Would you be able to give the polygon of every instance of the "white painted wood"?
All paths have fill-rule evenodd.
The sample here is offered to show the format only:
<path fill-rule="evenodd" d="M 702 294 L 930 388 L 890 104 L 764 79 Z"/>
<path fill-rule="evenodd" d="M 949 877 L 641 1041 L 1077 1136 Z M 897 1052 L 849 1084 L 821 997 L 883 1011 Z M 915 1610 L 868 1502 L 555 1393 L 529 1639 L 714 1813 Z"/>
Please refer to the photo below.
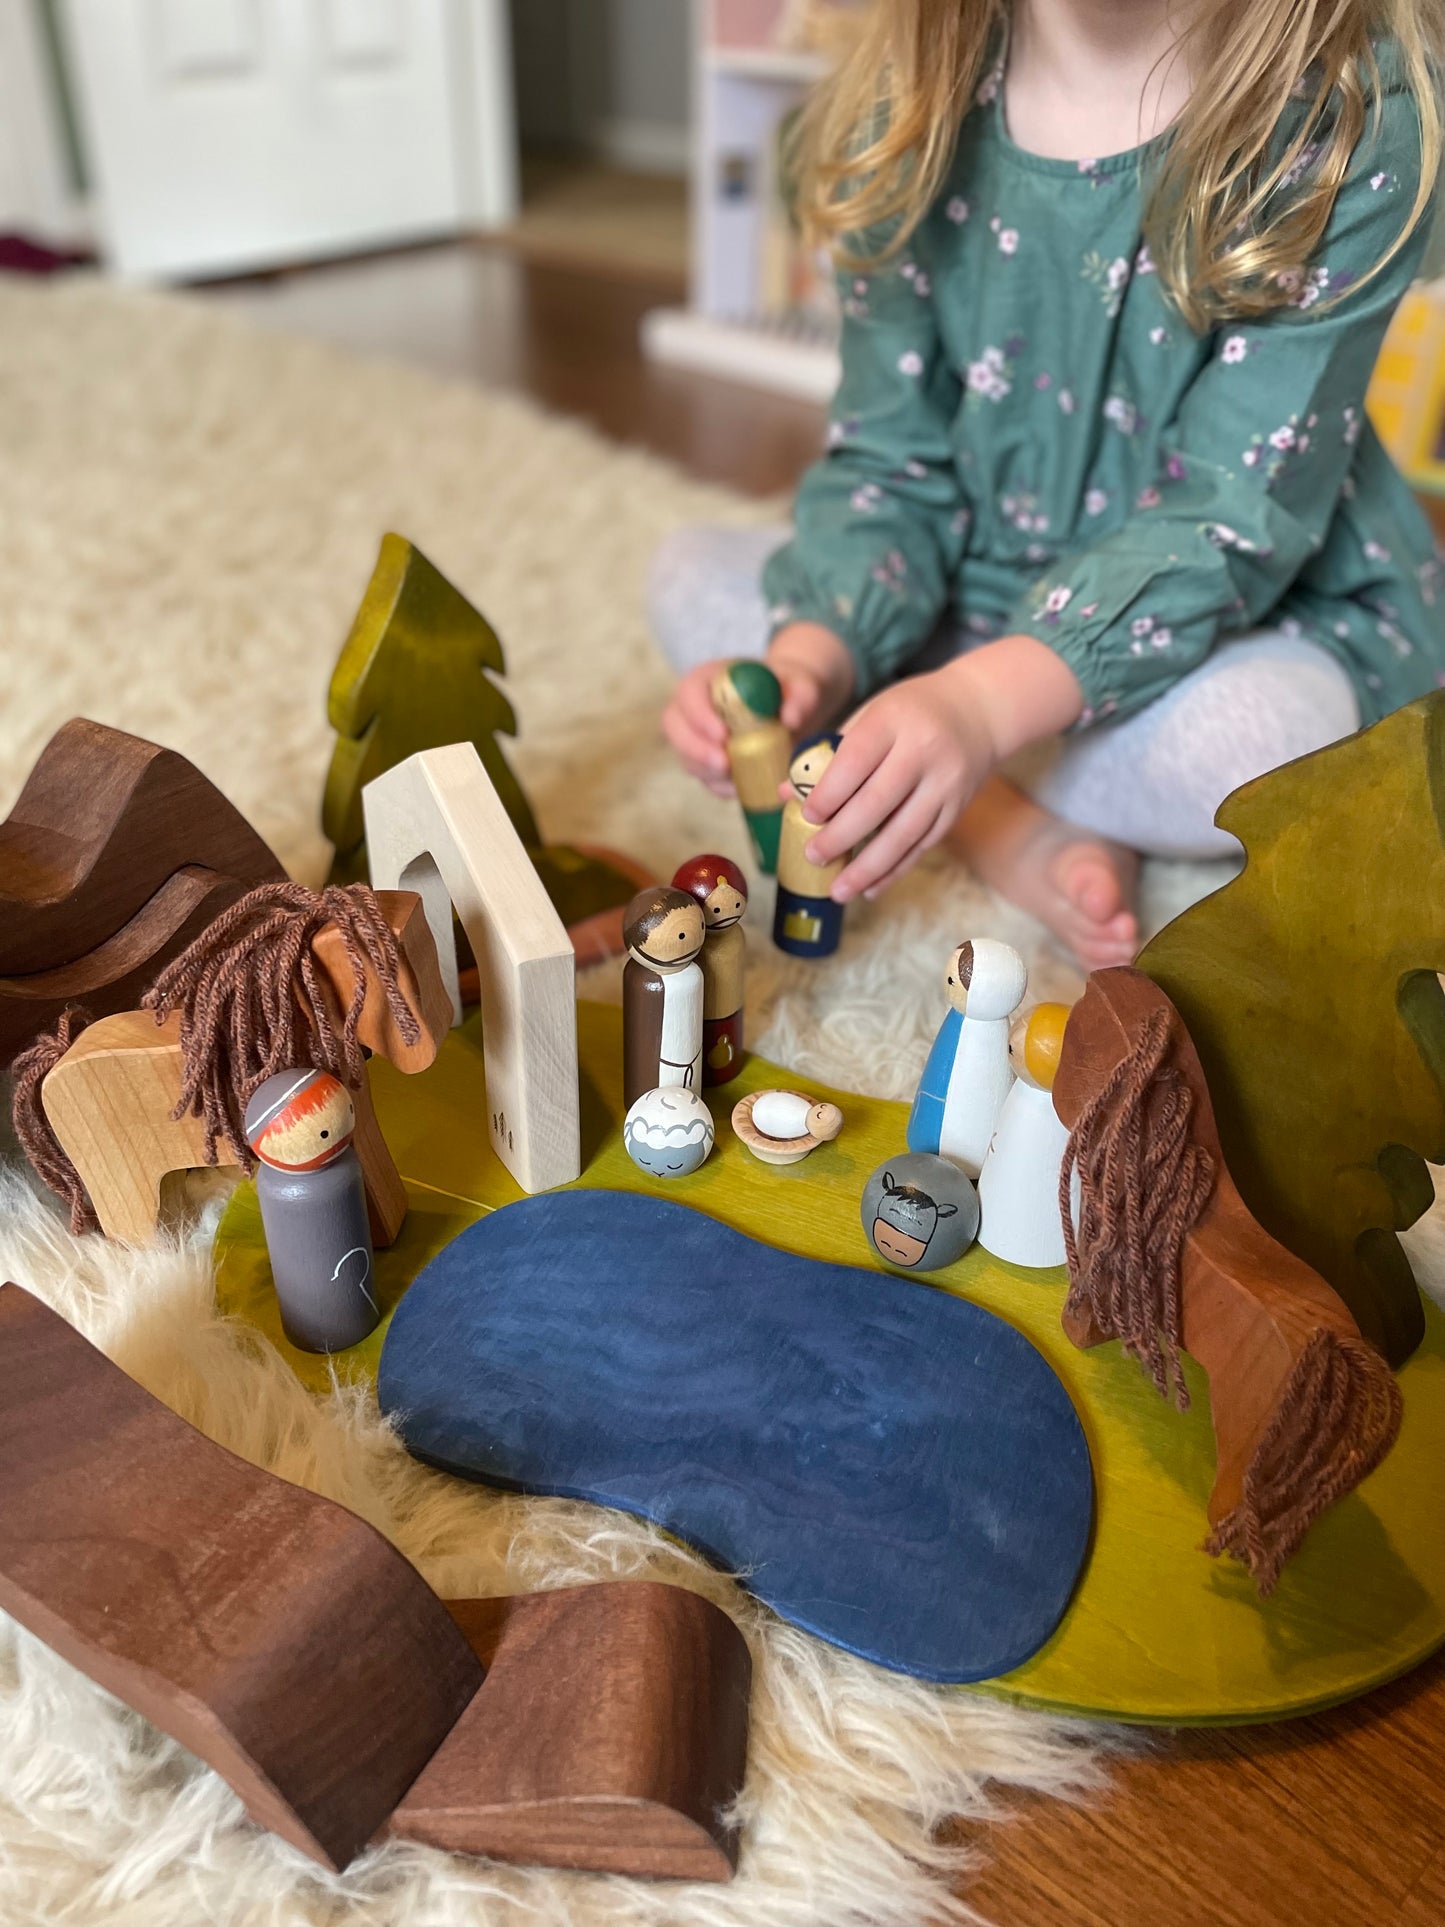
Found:
<path fill-rule="evenodd" d="M 663 972 L 663 1014 L 659 1052 L 658 1088 L 681 1085 L 700 1093 L 702 1083 L 702 1059 L 704 980 L 700 967 L 694 961 L 682 969 Z"/>
<path fill-rule="evenodd" d="M 1066 1257 L 1058 1198 L 1061 1166 L 1069 1135 L 1055 1111 L 1051 1092 L 1018 1078 L 1008 1092 L 977 1185 L 982 1218 L 977 1241 L 994 1256 L 1031 1269 L 1062 1265 Z"/>
<path fill-rule="evenodd" d="M 940 1135 L 940 1154 L 957 1163 L 970 1178 L 977 1180 L 1015 1075 L 1008 1048 L 1011 1019 L 1027 988 L 1027 973 L 1021 957 L 1011 947 L 996 940 L 980 939 L 972 941 L 972 964 L 955 1055 L 948 1082 Z M 958 951 L 950 962 L 950 983 L 958 968 Z"/>
<path fill-rule="evenodd" d="M 460 201 L 465 224 L 482 230 L 503 227 L 516 220 L 520 204 L 517 116 L 513 75 L 511 16 L 507 0 L 455 0 L 458 42 L 453 81 L 459 91 L 455 114 Z"/>
<path fill-rule="evenodd" d="M 96 176 L 102 243 L 115 270 L 133 279 L 225 273 L 456 233 L 486 208 L 505 218 L 510 119 L 501 0 L 63 0 L 86 147 Z"/>
<path fill-rule="evenodd" d="M 489 1140 L 522 1189 L 532 1194 L 576 1179 L 581 1169 L 574 952 L 569 938 L 471 743 L 466 743 L 421 752 L 370 782 L 362 795 L 373 887 L 416 889 L 421 896 L 459 1022 L 452 908 L 460 918 L 479 965 Z"/>
<path fill-rule="evenodd" d="M 70 182 L 62 117 L 38 14 L 29 0 L 0 0 L 0 226 L 21 231 L 37 240 L 67 245 L 87 239 L 88 226 L 84 210 Z"/>

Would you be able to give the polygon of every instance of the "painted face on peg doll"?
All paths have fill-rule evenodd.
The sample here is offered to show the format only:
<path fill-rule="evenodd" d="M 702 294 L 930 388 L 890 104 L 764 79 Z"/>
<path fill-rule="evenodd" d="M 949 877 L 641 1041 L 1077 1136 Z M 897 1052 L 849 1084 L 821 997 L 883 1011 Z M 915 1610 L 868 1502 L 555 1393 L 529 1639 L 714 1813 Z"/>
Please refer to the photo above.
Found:
<path fill-rule="evenodd" d="M 702 906 L 683 889 L 661 887 L 641 893 L 632 900 L 624 927 L 624 941 L 630 955 L 645 968 L 659 972 L 675 971 L 697 960 L 707 933 Z"/>
<path fill-rule="evenodd" d="M 748 906 L 748 888 L 745 874 L 730 859 L 716 855 L 704 855 L 691 860 L 679 867 L 673 879 L 673 886 L 694 896 L 702 907 L 708 934 L 734 927 L 740 922 Z"/>
<path fill-rule="evenodd" d="M 828 768 L 841 741 L 841 735 L 834 734 L 815 738 L 799 746 L 789 767 L 788 780 L 799 800 L 806 801 Z"/>
<path fill-rule="evenodd" d="M 354 1105 L 345 1087 L 331 1074 L 317 1069 L 282 1073 L 266 1080 L 251 1098 L 244 1118 L 248 1146 L 264 1164 L 281 1171 L 314 1171 L 334 1161 L 351 1143 L 355 1127 Z"/>

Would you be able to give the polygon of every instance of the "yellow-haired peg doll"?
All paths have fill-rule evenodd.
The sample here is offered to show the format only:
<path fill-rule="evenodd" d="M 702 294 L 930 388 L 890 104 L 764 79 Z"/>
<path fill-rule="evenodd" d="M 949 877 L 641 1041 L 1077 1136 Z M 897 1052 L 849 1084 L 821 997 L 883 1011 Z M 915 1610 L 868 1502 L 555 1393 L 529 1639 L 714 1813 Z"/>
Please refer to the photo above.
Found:
<path fill-rule="evenodd" d="M 981 1220 L 978 1242 L 994 1256 L 1024 1267 L 1043 1268 L 1065 1263 L 1065 1247 L 1059 1197 L 1060 1169 L 1069 1134 L 1054 1110 L 1052 1091 L 1070 1008 L 1059 1003 L 1042 1003 L 1013 1023 L 1008 1046 L 1015 1078 L 1004 1101 L 978 1183 Z"/>

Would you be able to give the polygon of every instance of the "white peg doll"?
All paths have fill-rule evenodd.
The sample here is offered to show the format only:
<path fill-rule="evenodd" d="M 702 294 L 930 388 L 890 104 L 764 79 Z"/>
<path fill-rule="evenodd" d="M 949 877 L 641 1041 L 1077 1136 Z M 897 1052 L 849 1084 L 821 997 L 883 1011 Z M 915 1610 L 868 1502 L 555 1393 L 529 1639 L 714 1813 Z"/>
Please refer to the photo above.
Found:
<path fill-rule="evenodd" d="M 1065 1248 L 1059 1201 L 1060 1169 L 1069 1134 L 1054 1110 L 1052 1090 L 1070 1007 L 1046 1002 L 1015 1022 L 1009 1039 L 1016 1077 L 1003 1105 L 978 1184 L 981 1218 L 979 1243 L 994 1256 L 1024 1267 L 1041 1268 L 1065 1264 Z"/>

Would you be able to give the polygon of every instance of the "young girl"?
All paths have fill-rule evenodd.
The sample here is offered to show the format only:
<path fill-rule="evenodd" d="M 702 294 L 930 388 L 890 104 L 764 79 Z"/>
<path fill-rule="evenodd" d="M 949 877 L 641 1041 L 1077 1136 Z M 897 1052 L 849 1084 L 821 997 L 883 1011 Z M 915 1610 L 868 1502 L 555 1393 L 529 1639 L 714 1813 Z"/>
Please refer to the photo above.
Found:
<path fill-rule="evenodd" d="M 819 863 L 862 845 L 834 887 L 836 900 L 876 893 L 947 835 L 981 877 L 1043 920 L 1091 968 L 1133 957 L 1137 853 L 1206 857 L 1238 847 L 1212 825 L 1218 802 L 1243 781 L 1350 732 L 1445 679 L 1445 580 L 1424 519 L 1364 417 L 1364 393 L 1391 312 L 1418 267 L 1441 143 L 1433 65 L 1445 44 L 1445 0 L 882 0 L 848 63 L 811 112 L 803 210 L 840 256 L 843 376 L 824 456 L 800 484 L 794 532 L 687 532 L 658 557 L 652 607 L 663 645 L 682 674 L 663 727 L 685 765 L 726 794 L 724 733 L 707 697 L 714 656 L 764 653 L 785 688 L 784 722 L 801 734 L 853 709 L 841 749 L 808 805 Z"/>

